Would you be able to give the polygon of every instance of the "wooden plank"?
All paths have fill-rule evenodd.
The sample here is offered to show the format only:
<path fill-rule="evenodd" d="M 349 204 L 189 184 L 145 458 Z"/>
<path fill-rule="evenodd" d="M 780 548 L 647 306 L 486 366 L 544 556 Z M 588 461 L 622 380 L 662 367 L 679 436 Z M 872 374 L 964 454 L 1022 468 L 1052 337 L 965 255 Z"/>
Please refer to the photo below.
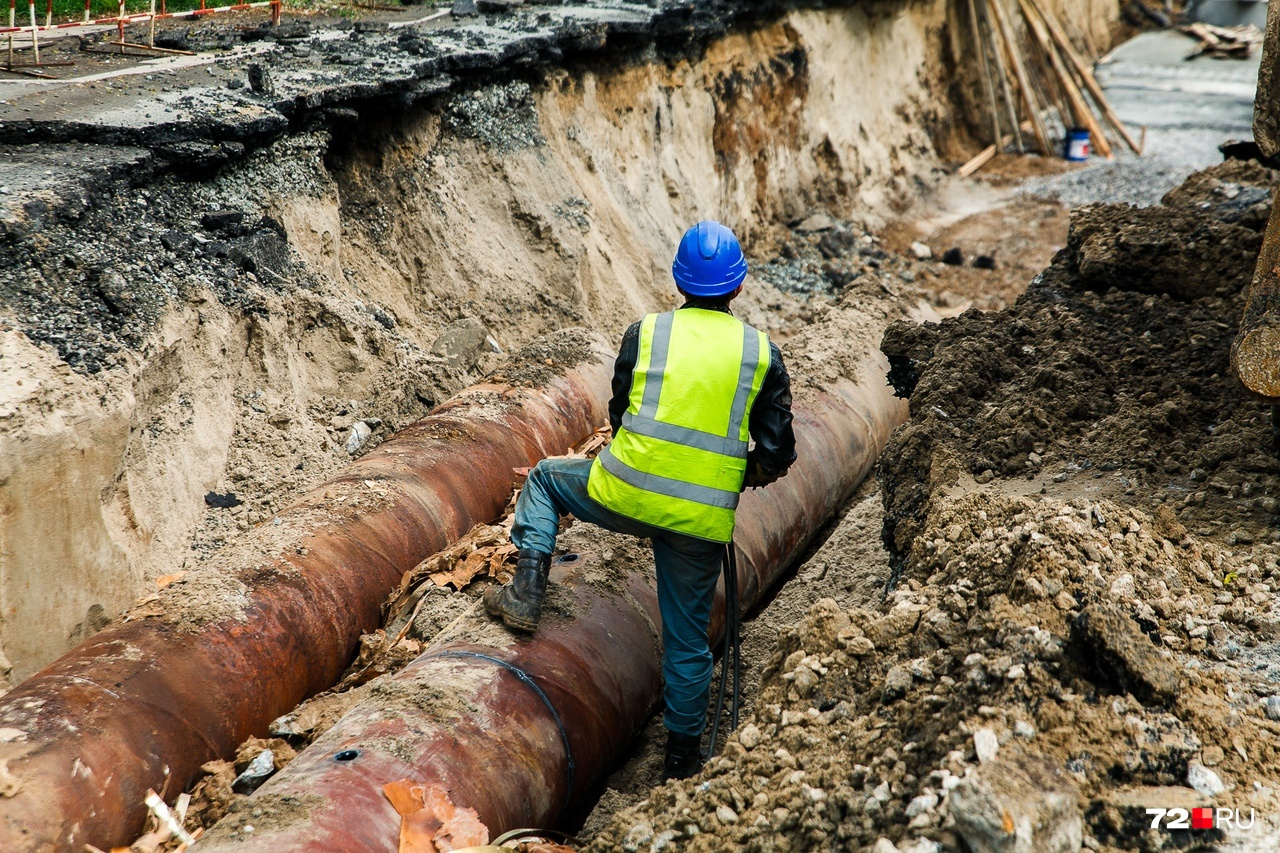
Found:
<path fill-rule="evenodd" d="M 1028 0 L 1018 0 L 1029 29 L 1049 61 L 1050 66 L 1070 105 L 1071 111 L 1090 133 L 1095 147 L 1107 159 L 1113 159 L 1111 147 L 1104 134 L 1102 129 L 1071 74 L 1054 48 L 1049 34 L 1037 10 L 1033 9 Z"/>
<path fill-rule="evenodd" d="M 1097 81 L 1090 64 L 1086 62 L 1070 41 L 1065 31 L 1057 20 L 1046 13 L 1036 0 L 1027 0 L 1040 15 L 1049 29 L 1051 35 L 1063 53 L 1073 65 L 1105 119 L 1121 137 L 1132 151 L 1139 156 L 1142 152 L 1142 146 L 1134 140 L 1123 123 L 1115 113 Z"/>
<path fill-rule="evenodd" d="M 989 67 L 983 45 L 983 41 L 979 29 L 975 0 L 967 0 L 974 49 L 980 61 L 981 72 L 991 120 L 993 145 L 1000 145 L 1001 136 L 997 105 Z"/>
<path fill-rule="evenodd" d="M 1047 156 L 1052 155 L 1053 149 L 1040 116 L 1040 110 L 1008 18 L 1005 15 L 999 0 L 987 0 L 987 5 L 995 19 L 1017 81 L 1023 102 L 1029 115 L 1033 131 L 1042 152 Z"/>
<path fill-rule="evenodd" d="M 1007 134 L 1000 139 L 997 143 L 989 146 L 958 169 L 956 174 L 961 177 L 969 177 L 991 160 L 1006 146 L 1013 142 L 1015 135 Z M 1030 122 L 1023 122 L 1019 129 L 1022 132 L 1030 132 L 1031 128 Z"/>
<path fill-rule="evenodd" d="M 1018 128 L 1017 113 L 1009 85 L 1009 73 L 992 24 L 990 19 L 990 15 L 985 2 L 980 2 L 978 6 L 982 26 L 986 39 L 987 48 L 991 53 L 998 70 L 998 78 L 1010 128 Z M 1014 141 L 1019 154 L 1026 153 L 1021 134 L 1013 131 Z"/>

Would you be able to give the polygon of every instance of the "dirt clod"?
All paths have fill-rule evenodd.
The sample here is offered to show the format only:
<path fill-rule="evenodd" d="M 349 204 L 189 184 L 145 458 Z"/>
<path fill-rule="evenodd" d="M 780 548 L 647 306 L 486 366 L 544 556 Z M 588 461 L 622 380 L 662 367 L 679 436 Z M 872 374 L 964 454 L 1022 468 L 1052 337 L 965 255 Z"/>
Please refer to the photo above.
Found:
<path fill-rule="evenodd" d="M 1128 615 L 1116 608 L 1103 605 L 1091 605 L 1082 612 L 1074 625 L 1086 654 L 1092 657 L 1094 667 L 1120 687 L 1154 703 L 1168 705 L 1176 698 L 1181 687 L 1181 678 L 1173 664 L 1161 656 L 1151 641 Z"/>
<path fill-rule="evenodd" d="M 1042 758 L 1011 754 L 981 768 L 954 788 L 950 802 L 958 833 L 975 853 L 1075 853 L 1081 849 L 1083 830 L 1077 787 L 1064 768 Z"/>

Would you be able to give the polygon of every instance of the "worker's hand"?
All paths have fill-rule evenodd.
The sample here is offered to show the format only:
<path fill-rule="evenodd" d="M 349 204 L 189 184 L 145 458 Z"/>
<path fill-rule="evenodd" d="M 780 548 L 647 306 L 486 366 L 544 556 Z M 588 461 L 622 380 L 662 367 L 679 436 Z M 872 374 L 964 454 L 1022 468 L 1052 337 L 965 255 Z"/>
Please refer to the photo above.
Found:
<path fill-rule="evenodd" d="M 743 489 L 750 488 L 760 488 L 768 485 L 776 481 L 779 476 L 766 474 L 758 463 L 750 463 L 744 479 Z"/>

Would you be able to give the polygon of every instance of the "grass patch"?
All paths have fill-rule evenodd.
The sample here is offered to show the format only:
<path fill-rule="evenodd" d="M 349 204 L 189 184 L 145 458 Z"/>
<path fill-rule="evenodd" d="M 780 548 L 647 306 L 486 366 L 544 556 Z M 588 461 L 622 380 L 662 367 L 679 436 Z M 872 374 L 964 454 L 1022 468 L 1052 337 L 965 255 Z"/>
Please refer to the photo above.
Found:
<path fill-rule="evenodd" d="M 55 22 L 64 22 L 84 19 L 84 0 L 53 0 L 53 18 Z M 95 18 L 114 16 L 119 12 L 119 0 L 90 0 L 90 17 Z M 186 11 L 199 8 L 200 4 L 199 0 L 165 0 L 164 9 L 170 12 Z M 150 9 L 150 0 L 126 0 L 126 14 L 146 14 Z M 17 0 L 18 8 L 17 25 L 29 24 L 30 20 L 26 0 Z M 44 24 L 48 0 L 36 0 L 36 11 L 37 23 Z M 211 8 L 224 5 L 228 5 L 241 0 L 206 0 L 206 5 Z M 156 11 L 160 12 L 162 8 L 161 0 L 156 0 Z"/>

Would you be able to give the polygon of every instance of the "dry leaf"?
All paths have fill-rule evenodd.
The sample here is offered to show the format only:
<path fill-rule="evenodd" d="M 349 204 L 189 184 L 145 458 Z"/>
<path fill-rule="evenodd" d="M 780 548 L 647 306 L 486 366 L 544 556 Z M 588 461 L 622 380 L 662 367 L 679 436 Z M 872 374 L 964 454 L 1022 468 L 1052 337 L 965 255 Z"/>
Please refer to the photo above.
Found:
<path fill-rule="evenodd" d="M 398 853 L 442 853 L 464 847 L 488 844 L 489 830 L 480 822 L 474 809 L 457 807 L 443 790 L 404 779 L 383 785 L 383 793 L 402 817 Z"/>

